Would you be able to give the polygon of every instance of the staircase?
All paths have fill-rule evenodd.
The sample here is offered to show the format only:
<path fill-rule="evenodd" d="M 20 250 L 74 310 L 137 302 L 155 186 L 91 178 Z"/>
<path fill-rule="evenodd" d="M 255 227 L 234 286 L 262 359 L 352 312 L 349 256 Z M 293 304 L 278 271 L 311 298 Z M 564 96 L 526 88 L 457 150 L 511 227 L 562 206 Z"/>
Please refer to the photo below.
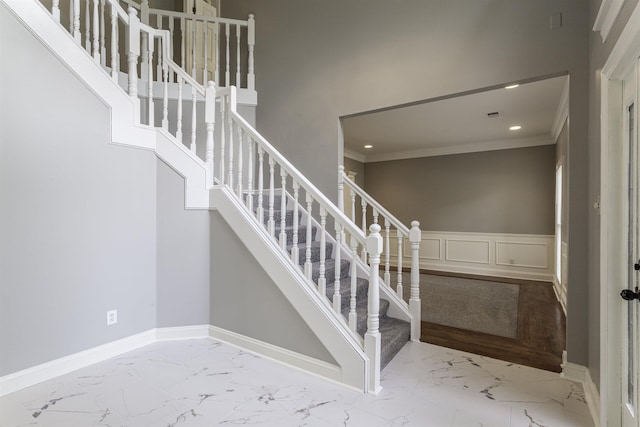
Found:
<path fill-rule="evenodd" d="M 236 84 L 246 80 L 249 98 L 253 92 L 253 52 L 255 41 L 252 15 L 247 22 L 149 9 L 146 0 L 140 5 L 126 0 L 126 12 L 117 0 L 71 0 L 67 28 L 62 24 L 59 0 L 53 0 L 49 12 L 36 0 L 1 0 L 47 46 L 51 49 L 112 108 L 113 142 L 152 150 L 185 178 L 185 207 L 218 210 L 288 298 L 291 303 L 339 364 L 337 380 L 376 395 L 380 390 L 380 371 L 409 340 L 418 341 L 420 336 L 420 313 L 418 255 L 421 234 L 416 221 L 409 230 L 360 188 L 344 180 L 344 172 L 340 170 L 340 200 L 346 185 L 353 197 L 351 220 L 237 113 L 238 89 L 232 85 L 229 56 L 231 27 L 236 28 L 236 56 L 248 54 L 248 69 L 242 70 L 239 58 L 235 70 Z M 198 36 L 195 28 L 214 28 L 216 43 L 226 47 L 226 59 L 216 58 L 214 77 L 226 84 L 221 88 L 212 81 L 200 84 L 195 65 L 189 74 L 184 68 L 185 34 L 191 28 L 193 38 Z M 401 280 L 395 290 L 390 287 L 390 267 L 392 258 L 401 278 L 404 240 L 411 242 L 411 296 L 408 303 L 404 300 Z M 355 224 L 355 196 L 360 197 L 363 215 L 361 228 Z M 173 48 L 181 43 L 182 66 L 173 61 Z M 156 16 L 156 23 L 169 29 L 154 28 L 148 25 L 149 16 Z M 373 208 L 373 223 L 367 228 L 367 205 Z M 392 231 L 399 245 L 394 255 L 391 251 Z M 380 277 L 381 255 L 384 259 L 384 279 Z M 226 34 L 226 41 L 218 38 L 218 34 Z M 201 81 L 210 75 L 205 69 Z M 247 43 L 241 46 L 242 33 Z"/>

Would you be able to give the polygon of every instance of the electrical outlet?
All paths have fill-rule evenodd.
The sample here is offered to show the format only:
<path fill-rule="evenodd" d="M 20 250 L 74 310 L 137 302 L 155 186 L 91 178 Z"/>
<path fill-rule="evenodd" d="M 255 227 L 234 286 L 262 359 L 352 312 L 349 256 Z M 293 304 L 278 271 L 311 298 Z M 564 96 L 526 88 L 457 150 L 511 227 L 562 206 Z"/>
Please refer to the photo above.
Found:
<path fill-rule="evenodd" d="M 111 311 L 107 311 L 107 324 L 108 326 L 116 324 L 118 320 L 117 319 L 117 310 L 109 310 Z"/>

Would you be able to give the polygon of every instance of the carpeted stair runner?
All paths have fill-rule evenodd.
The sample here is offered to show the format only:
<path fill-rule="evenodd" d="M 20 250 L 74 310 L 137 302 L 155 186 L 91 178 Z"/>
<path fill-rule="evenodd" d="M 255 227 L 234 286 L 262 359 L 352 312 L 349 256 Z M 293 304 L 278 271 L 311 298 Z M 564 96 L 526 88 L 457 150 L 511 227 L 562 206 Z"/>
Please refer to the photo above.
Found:
<path fill-rule="evenodd" d="M 381 335 L 381 368 L 385 367 L 410 339 L 410 323 L 399 319 L 390 317 L 386 314 L 390 304 L 387 300 L 380 299 L 379 328 Z M 356 304 L 357 322 L 357 332 L 361 337 L 366 333 L 367 327 L 368 286 L 369 282 L 368 278 L 357 278 Z M 341 312 L 347 320 L 350 309 L 351 288 L 350 267 L 350 261 L 341 259 L 340 278 Z M 326 295 L 332 302 L 335 288 L 335 280 L 336 262 L 332 257 L 333 243 L 327 242 L 325 248 L 325 265 Z M 321 244 L 316 239 L 317 228 L 313 225 L 312 230 L 311 259 L 312 265 L 312 279 L 317 285 L 320 274 L 320 254 Z M 302 269 L 306 260 L 306 225 L 300 224 L 302 216 L 301 210 L 299 210 L 298 244 L 299 256 L 299 263 Z M 291 252 L 293 245 L 293 210 L 287 210 L 285 214 L 287 241 L 287 250 Z M 274 196 L 274 205 L 275 239 L 279 239 L 282 214 L 280 210 L 281 202 L 280 196 Z M 268 222 L 269 212 L 268 208 L 269 200 L 267 195 L 263 197 L 264 218 L 265 226 Z M 253 203 L 254 211 L 257 210 L 258 201 L 257 196 L 253 195 Z"/>

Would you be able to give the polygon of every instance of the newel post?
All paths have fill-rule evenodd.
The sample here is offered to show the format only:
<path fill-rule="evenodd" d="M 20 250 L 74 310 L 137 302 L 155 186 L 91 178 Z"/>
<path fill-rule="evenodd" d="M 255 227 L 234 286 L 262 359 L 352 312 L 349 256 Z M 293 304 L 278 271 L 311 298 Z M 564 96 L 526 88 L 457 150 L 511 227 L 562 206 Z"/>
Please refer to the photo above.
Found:
<path fill-rule="evenodd" d="M 420 223 L 416 220 L 412 221 L 409 236 L 409 240 L 411 244 L 412 255 L 411 266 L 411 281 L 409 305 L 410 312 L 413 317 L 413 321 L 411 327 L 411 340 L 415 342 L 419 342 L 421 333 L 421 306 L 419 282 L 420 282 L 419 255 L 419 250 L 421 239 Z"/>
<path fill-rule="evenodd" d="M 379 331 L 379 271 L 380 257 L 383 247 L 383 240 L 380 234 L 380 226 L 377 224 L 372 224 L 369 229 L 371 234 L 367 237 L 366 246 L 369 254 L 370 270 L 369 275 L 367 331 L 364 337 L 364 350 L 366 355 L 369 359 L 368 392 L 374 394 L 378 394 L 381 389 L 380 382 L 381 352 L 381 335 Z"/>
<path fill-rule="evenodd" d="M 128 91 L 131 98 L 135 100 L 137 106 L 139 104 L 137 93 L 138 76 L 137 71 L 137 64 L 140 53 L 140 21 L 137 16 L 137 12 L 135 8 L 129 7 L 128 11 L 129 15 L 128 54 L 127 53 L 128 65 Z"/>
<path fill-rule="evenodd" d="M 254 58 L 255 36 L 255 22 L 254 15 L 250 14 L 248 18 L 248 64 L 247 85 L 248 90 L 255 90 Z"/>
<path fill-rule="evenodd" d="M 214 166 L 214 137 L 215 115 L 216 89 L 215 83 L 213 81 L 209 81 L 206 89 L 205 90 L 205 120 L 207 132 L 205 155 L 205 162 L 206 172 L 208 176 L 207 179 L 209 186 L 213 186 L 214 180 L 213 170 Z"/>

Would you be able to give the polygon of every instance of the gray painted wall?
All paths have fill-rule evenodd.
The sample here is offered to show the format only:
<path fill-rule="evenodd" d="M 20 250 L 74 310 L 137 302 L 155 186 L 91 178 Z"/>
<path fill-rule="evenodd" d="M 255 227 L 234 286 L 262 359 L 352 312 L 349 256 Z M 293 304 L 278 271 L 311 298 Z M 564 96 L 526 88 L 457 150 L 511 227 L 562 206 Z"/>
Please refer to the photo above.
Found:
<path fill-rule="evenodd" d="M 152 152 L 110 145 L 109 109 L 96 96 L 30 35 L 0 3 L 0 58 L 11 58 L 0 65 L 0 331 L 0 376 L 154 328 L 156 319 L 155 294 L 156 268 L 156 159 Z M 106 310 L 118 309 L 118 325 L 106 327 Z"/>
<path fill-rule="evenodd" d="M 294 0 L 223 0 L 222 12 L 228 17 L 243 18 L 249 13 L 256 14 L 256 83 L 260 98 L 257 114 L 257 128 L 321 189 L 335 199 L 337 194 L 337 168 L 342 160 L 339 117 L 350 114 L 497 85 L 522 79 L 569 72 L 571 81 L 569 134 L 571 138 L 567 175 L 570 183 L 569 201 L 569 279 L 573 284 L 569 296 L 570 315 L 567 322 L 568 361 L 584 365 L 589 364 L 589 305 L 587 283 L 588 224 L 589 200 L 587 190 L 588 174 L 587 133 L 589 79 L 589 35 L 592 22 L 587 5 L 582 0 L 548 0 L 532 1 L 484 0 L 471 2 L 464 0 L 437 1 L 413 0 L 394 2 L 379 0 L 311 0 L 302 2 Z M 549 30 L 549 16 L 562 12 L 562 29 Z"/>
<path fill-rule="evenodd" d="M 554 235 L 555 153 L 554 145 L 535 147 L 379 162 L 365 163 L 366 182 L 365 190 L 385 206 L 393 208 L 392 213 L 406 225 L 413 220 L 420 221 L 422 230 L 439 231 L 530 234 Z"/>
<path fill-rule="evenodd" d="M 184 179 L 162 161 L 157 159 L 157 327 L 167 327 L 209 324 L 210 275 L 210 253 L 209 210 L 185 210 Z"/>
<path fill-rule="evenodd" d="M 344 160 L 345 173 L 348 173 L 350 171 L 356 172 L 357 174 L 355 178 L 355 181 L 357 185 L 364 189 L 366 184 L 365 171 L 365 164 L 356 160 L 345 157 Z"/>
<path fill-rule="evenodd" d="M 589 203 L 587 207 L 588 213 L 588 263 L 584 266 L 588 273 L 588 311 L 589 315 L 587 321 L 591 332 L 588 350 L 589 368 L 591 376 L 599 385 L 600 370 L 600 287 L 610 285 L 600 283 L 600 221 L 599 212 L 592 208 L 592 204 L 597 201 L 600 194 L 600 163 L 601 159 L 600 142 L 600 101 L 601 85 L 599 73 L 609 56 L 621 32 L 639 0 L 628 0 L 623 3 L 622 8 L 604 44 L 599 33 L 591 32 L 590 37 L 589 92 L 588 141 L 589 162 L 588 169 Z M 594 22 L 600 6 L 600 0 L 590 0 L 590 22 Z M 571 133 L 571 142 L 575 139 Z"/>
<path fill-rule="evenodd" d="M 312 357 L 335 364 L 337 363 L 276 286 L 217 211 L 211 211 L 211 218 L 211 315 L 210 324 L 291 350 Z"/>

